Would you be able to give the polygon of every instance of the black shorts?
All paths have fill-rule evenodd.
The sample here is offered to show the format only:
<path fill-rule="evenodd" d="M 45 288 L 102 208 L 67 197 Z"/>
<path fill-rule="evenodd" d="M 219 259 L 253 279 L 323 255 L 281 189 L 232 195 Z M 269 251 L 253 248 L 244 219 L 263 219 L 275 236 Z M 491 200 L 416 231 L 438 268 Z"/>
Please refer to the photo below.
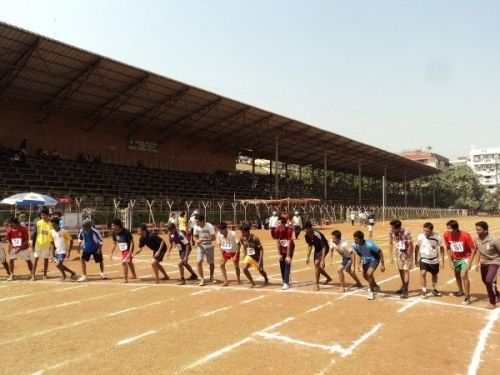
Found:
<path fill-rule="evenodd" d="M 99 263 L 103 261 L 103 257 L 102 254 L 96 251 L 94 252 L 83 252 L 81 258 L 85 261 L 87 262 L 90 261 L 91 255 L 96 263 Z"/>
<path fill-rule="evenodd" d="M 432 274 L 433 275 L 437 275 L 439 272 L 439 263 L 435 264 L 431 264 L 424 262 L 421 259 L 420 262 L 420 270 L 423 270 L 428 272 Z"/>
<path fill-rule="evenodd" d="M 157 260 L 158 262 L 162 262 L 167 250 L 167 246 L 163 246 L 160 250 L 153 253 L 153 259 Z"/>
<path fill-rule="evenodd" d="M 314 254 L 314 258 L 315 262 L 317 260 L 321 260 L 322 252 L 323 251 L 315 251 Z M 325 259 L 329 251 L 328 248 L 325 253 Z"/>

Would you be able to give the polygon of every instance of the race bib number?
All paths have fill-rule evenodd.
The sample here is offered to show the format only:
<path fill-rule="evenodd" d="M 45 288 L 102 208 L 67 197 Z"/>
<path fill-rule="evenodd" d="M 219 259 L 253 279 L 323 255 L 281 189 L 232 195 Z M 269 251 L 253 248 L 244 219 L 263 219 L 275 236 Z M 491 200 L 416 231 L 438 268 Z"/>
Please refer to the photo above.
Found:
<path fill-rule="evenodd" d="M 280 240 L 280 245 L 283 247 L 288 247 L 288 240 Z"/>
<path fill-rule="evenodd" d="M 222 241 L 221 244 L 221 248 L 224 250 L 232 250 L 232 246 L 231 242 L 227 241 Z"/>
<path fill-rule="evenodd" d="M 123 242 L 119 242 L 121 243 L 118 243 L 119 249 L 122 251 L 127 251 L 128 249 L 128 244 Z"/>
<path fill-rule="evenodd" d="M 199 239 L 203 241 L 207 241 L 210 240 L 210 235 L 208 231 L 204 231 L 199 233 Z"/>
<path fill-rule="evenodd" d="M 450 247 L 452 251 L 457 252 L 464 252 L 464 247 L 462 242 L 451 242 Z"/>
<path fill-rule="evenodd" d="M 247 255 L 251 256 L 254 255 L 255 255 L 255 249 L 251 247 L 248 247 L 247 250 Z"/>
<path fill-rule="evenodd" d="M 22 243 L 22 239 L 20 238 L 16 238 L 12 239 L 12 246 L 16 247 L 20 247 Z"/>
<path fill-rule="evenodd" d="M 400 251 L 406 251 L 406 245 L 405 241 L 399 240 L 401 241 L 397 241 L 396 246 L 396 248 Z"/>
<path fill-rule="evenodd" d="M 184 237 L 181 241 L 182 244 L 187 245 L 188 244 L 188 240 L 185 238 Z"/>
<path fill-rule="evenodd" d="M 374 222 L 374 218 L 373 220 L 372 218 L 368 220 L 369 225 L 370 224 L 374 224 L 375 220 Z"/>

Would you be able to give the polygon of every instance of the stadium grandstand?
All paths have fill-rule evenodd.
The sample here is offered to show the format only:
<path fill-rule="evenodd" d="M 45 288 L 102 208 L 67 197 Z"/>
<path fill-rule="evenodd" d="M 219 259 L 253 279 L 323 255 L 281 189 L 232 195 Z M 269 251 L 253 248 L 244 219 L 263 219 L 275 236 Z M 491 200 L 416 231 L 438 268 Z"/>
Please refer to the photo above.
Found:
<path fill-rule="evenodd" d="M 81 197 L 112 206 L 113 198 L 142 200 L 166 197 L 174 201 L 191 200 L 224 200 L 261 198 L 306 197 L 356 204 L 380 204 L 382 200 L 383 180 L 387 181 L 387 203 L 395 205 L 433 205 L 431 192 L 413 192 L 407 188 L 410 181 L 440 173 L 437 169 L 313 126 L 138 68 L 122 63 L 4 23 L 0 23 L 0 190 L 2 197 L 22 191 L 36 191 L 54 196 Z M 236 171 L 236 159 L 243 156 L 254 163 L 246 172 Z M 269 174 L 255 173 L 255 159 L 269 160 Z M 312 180 L 304 181 L 305 170 L 312 172 Z"/>

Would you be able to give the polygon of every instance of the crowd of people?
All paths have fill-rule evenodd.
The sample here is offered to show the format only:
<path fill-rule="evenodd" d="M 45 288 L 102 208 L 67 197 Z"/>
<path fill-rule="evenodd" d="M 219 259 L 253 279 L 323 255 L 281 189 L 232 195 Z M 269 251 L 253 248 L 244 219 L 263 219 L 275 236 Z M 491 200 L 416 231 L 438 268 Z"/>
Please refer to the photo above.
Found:
<path fill-rule="evenodd" d="M 261 240 L 253 231 L 250 223 L 242 223 L 238 234 L 222 222 L 215 227 L 206 221 L 204 216 L 195 210 L 189 219 L 183 211 L 178 218 L 172 215 L 167 225 L 166 240 L 142 223 L 137 230 L 139 237 L 137 249 L 132 234 L 119 219 L 114 219 L 111 224 L 113 245 L 110 256 L 112 260 L 116 250 L 120 253 L 124 282 L 137 278 L 133 258 L 147 247 L 152 250 L 151 264 L 156 284 L 170 278 L 161 263 L 174 252 L 178 254 L 179 285 L 184 285 L 186 280 L 199 281 L 199 286 L 205 286 L 207 282 L 216 283 L 215 274 L 216 247 L 219 251 L 219 264 L 223 280 L 223 286 L 229 286 L 226 264 L 233 264 L 236 276 L 236 283 L 241 284 L 241 267 L 252 289 L 256 284 L 250 269 L 256 270 L 264 279 L 264 285 L 269 284 L 269 278 L 264 268 L 264 248 Z M 435 232 L 432 222 L 423 223 L 422 231 L 414 240 L 412 234 L 397 218 L 390 222 L 389 243 L 389 261 L 396 264 L 402 285 L 397 292 L 402 300 L 409 297 L 410 270 L 416 265 L 420 268 L 421 297 L 442 296 L 437 287 L 439 271 L 445 267 L 445 249 L 448 256 L 449 268 L 454 271 L 457 288 L 455 296 L 464 298 L 463 305 L 471 304 L 469 273 L 474 263 L 480 271 L 490 301 L 485 308 L 495 309 L 500 297 L 496 282 L 500 267 L 500 240 L 490 235 L 488 224 L 484 221 L 476 222 L 474 236 L 460 229 L 457 220 L 449 220 L 446 225 L 446 232 L 441 236 Z M 352 234 L 352 243 L 338 230 L 332 230 L 330 240 L 309 221 L 303 223 L 297 211 L 291 219 L 286 213 L 279 216 L 275 211 L 269 219 L 269 227 L 279 258 L 283 290 L 289 289 L 292 282 L 292 263 L 296 243 L 303 229 L 307 250 L 306 264 L 311 264 L 311 254 L 314 267 L 314 290 L 319 290 L 321 276 L 325 285 L 333 280 L 324 268 L 329 254 L 331 264 L 334 253 L 339 254 L 342 259 L 337 269 L 340 292 L 346 292 L 345 273 L 355 281 L 351 288 L 363 288 L 358 272 L 368 284 L 368 299 L 372 301 L 381 290 L 374 277 L 375 270 L 385 271 L 385 261 L 383 252 L 373 239 L 366 239 L 363 231 L 357 230 Z M 15 262 L 19 257 L 26 261 L 32 282 L 36 280 L 36 271 L 39 259 L 43 259 L 43 277 L 46 278 L 50 257 L 54 260 L 64 282 L 68 278 L 82 282 L 88 281 L 86 264 L 92 258 L 99 266 L 101 279 L 105 279 L 102 234 L 88 221 L 84 221 L 77 238 L 81 252 L 81 277 L 63 263 L 71 254 L 74 240 L 61 225 L 60 213 L 51 214 L 44 207 L 35 226 L 30 245 L 28 229 L 15 217 L 11 218 L 5 235 L 8 247 L 9 264 L 4 251 L 0 248 L 0 261 L 7 272 L 9 281 L 15 279 Z M 188 262 L 193 249 L 196 249 L 196 272 Z M 203 265 L 205 258 L 209 266 L 209 279 L 205 279 Z M 431 288 L 427 289 L 427 274 L 431 275 Z M 368 213 L 366 226 L 374 225 Z M 30 247 L 34 258 L 32 263 Z"/>

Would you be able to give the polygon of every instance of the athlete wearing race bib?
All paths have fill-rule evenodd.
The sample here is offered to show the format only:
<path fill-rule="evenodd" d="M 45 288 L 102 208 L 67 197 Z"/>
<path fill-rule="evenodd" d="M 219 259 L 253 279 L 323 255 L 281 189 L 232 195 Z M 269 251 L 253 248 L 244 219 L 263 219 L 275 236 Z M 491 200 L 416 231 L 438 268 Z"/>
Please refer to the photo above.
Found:
<path fill-rule="evenodd" d="M 111 226 L 113 234 L 112 237 L 114 244 L 111 253 L 111 259 L 112 257 L 117 245 L 121 252 L 122 265 L 124 277 L 124 282 L 128 284 L 128 270 L 130 269 L 131 274 L 133 279 L 137 278 L 133 261 L 134 248 L 134 244 L 132 235 L 129 230 L 125 229 L 120 219 L 113 219 Z"/>
<path fill-rule="evenodd" d="M 219 231 L 216 237 L 216 241 L 220 249 L 221 253 L 220 265 L 222 274 L 224 279 L 223 287 L 228 286 L 229 284 L 225 265 L 228 260 L 233 260 L 234 265 L 237 278 L 237 283 L 240 284 L 241 282 L 240 278 L 239 257 L 239 249 L 240 245 L 238 240 L 234 231 L 227 229 L 227 225 L 225 222 L 221 222 L 218 227 Z"/>
<path fill-rule="evenodd" d="M 8 277 L 7 281 L 13 281 L 16 277 L 14 271 L 15 260 L 20 256 L 25 260 L 31 275 L 33 266 L 30 258 L 29 245 L 29 233 L 27 227 L 21 226 L 18 219 L 14 217 L 9 219 L 9 226 L 6 231 L 5 236 L 8 243 L 8 252 L 10 256 L 9 265 Z M 5 261 L 1 263 L 6 263 Z"/>
<path fill-rule="evenodd" d="M 444 251 L 443 242 L 441 238 L 438 234 L 433 232 L 433 224 L 427 221 L 423 226 L 423 232 L 417 236 L 417 240 L 415 248 L 415 263 L 420 265 L 420 276 L 422 296 L 425 299 L 431 295 L 436 296 L 441 296 L 441 293 L 437 289 L 438 275 L 441 262 L 441 267 L 444 267 Z M 428 294 L 426 286 L 426 275 L 428 271 L 432 276 L 432 291 Z"/>
<path fill-rule="evenodd" d="M 399 219 L 395 219 L 390 222 L 391 229 L 389 233 L 389 246 L 391 261 L 393 263 L 393 247 L 396 246 L 396 252 L 397 266 L 403 287 L 395 293 L 400 294 L 400 298 L 404 299 L 408 299 L 408 290 L 410 273 L 409 272 L 412 267 L 413 253 L 413 241 L 410 231 L 402 227 L 402 223 Z"/>
<path fill-rule="evenodd" d="M 308 246 L 308 254 L 306 260 L 306 264 L 310 264 L 310 255 L 313 248 L 314 248 L 314 253 L 315 277 L 316 284 L 314 288 L 315 291 L 319 291 L 319 284 L 320 274 L 324 276 L 327 279 L 324 282 L 324 286 L 333 280 L 324 269 L 325 267 L 325 260 L 327 255 L 329 251 L 329 246 L 328 242 L 326 238 L 322 233 L 318 231 L 313 229 L 312 223 L 308 221 L 304 224 L 305 236 L 305 240 Z"/>
<path fill-rule="evenodd" d="M 249 270 L 250 267 L 255 267 L 264 278 L 264 285 L 268 285 L 268 276 L 264 269 L 263 261 L 264 259 L 264 250 L 259 238 L 250 232 L 251 227 L 249 223 L 244 223 L 241 227 L 240 247 L 243 247 L 244 254 L 245 254 L 243 262 L 243 271 L 245 275 L 250 282 L 250 288 L 254 288 L 255 283 Z"/>
<path fill-rule="evenodd" d="M 280 255 L 279 261 L 280 267 L 283 283 L 282 289 L 285 290 L 289 289 L 290 285 L 291 266 L 295 245 L 293 239 L 293 228 L 286 226 L 288 220 L 284 217 L 281 217 L 279 222 L 280 224 L 274 232 L 274 237 L 277 243 L 277 248 Z"/>
<path fill-rule="evenodd" d="M 454 270 L 458 291 L 454 293 L 455 296 L 460 297 L 465 295 L 465 298 L 463 302 L 464 305 L 468 305 L 471 303 L 470 298 L 470 283 L 468 275 L 473 260 L 476 254 L 476 249 L 475 244 L 470 234 L 467 232 L 459 230 L 459 223 L 455 220 L 451 220 L 447 222 L 447 231 L 443 235 L 443 239 L 447 249 L 450 262 L 450 267 Z"/>
<path fill-rule="evenodd" d="M 213 242 L 215 239 L 215 231 L 212 225 L 205 221 L 205 217 L 201 214 L 197 214 L 195 217 L 196 225 L 193 232 L 198 248 L 198 255 L 197 259 L 198 265 L 198 272 L 200 279 L 200 286 L 204 286 L 205 282 L 203 272 L 203 260 L 205 256 L 209 264 L 210 272 L 210 282 L 215 283 L 214 274 L 214 247 Z"/>
<path fill-rule="evenodd" d="M 168 254 L 170 254 L 173 248 L 178 249 L 180 261 L 179 259 L 178 265 L 180 276 L 178 283 L 178 285 L 185 285 L 184 268 L 189 271 L 191 275 L 188 279 L 195 281 L 199 278 L 197 276 L 188 262 L 188 258 L 191 251 L 191 244 L 189 240 L 185 234 L 177 230 L 175 224 L 169 223 L 167 227 L 169 232 L 168 236 L 170 244 L 170 248 Z"/>

